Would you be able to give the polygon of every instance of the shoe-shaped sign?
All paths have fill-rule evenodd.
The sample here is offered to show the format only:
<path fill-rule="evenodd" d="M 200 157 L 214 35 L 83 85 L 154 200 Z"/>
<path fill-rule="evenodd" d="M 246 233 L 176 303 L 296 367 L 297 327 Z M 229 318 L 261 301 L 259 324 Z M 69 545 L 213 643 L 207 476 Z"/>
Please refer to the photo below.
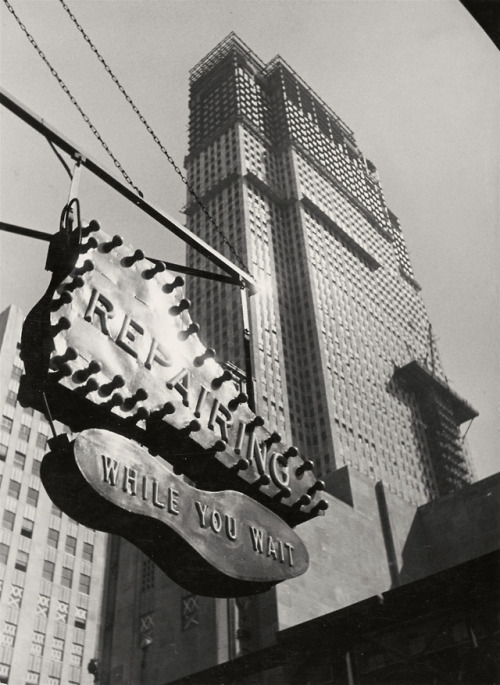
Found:
<path fill-rule="evenodd" d="M 308 567 L 308 552 L 298 536 L 280 517 L 242 493 L 229 490 L 210 492 L 190 486 L 159 458 L 154 458 L 134 441 L 104 430 L 88 429 L 79 434 L 71 445 L 64 434 L 50 441 L 52 451 L 44 457 L 41 470 L 44 485 L 51 499 L 64 511 L 86 526 L 123 536 L 140 549 L 174 580 L 193 593 L 208 596 L 240 596 L 265 591 L 277 583 L 302 574 Z"/>
<path fill-rule="evenodd" d="M 313 477 L 311 460 L 301 458 L 296 448 L 284 446 L 280 436 L 251 410 L 237 378 L 217 361 L 215 351 L 205 346 L 199 336 L 199 326 L 189 318 L 189 301 L 182 296 L 183 279 L 168 272 L 162 263 L 145 258 L 143 252 L 126 245 L 119 236 L 109 237 L 94 220 L 81 232 L 61 232 L 53 236 L 46 267 L 54 273 L 46 293 L 30 313 L 23 328 L 21 351 L 25 367 L 19 397 L 21 403 L 45 412 L 48 406 L 53 417 L 77 432 L 95 428 L 113 432 L 147 447 L 145 463 L 159 456 L 171 464 L 176 475 L 185 475 L 195 487 L 208 491 L 236 491 L 261 504 L 292 526 L 323 513 L 328 504 L 319 497 L 324 484 Z"/>

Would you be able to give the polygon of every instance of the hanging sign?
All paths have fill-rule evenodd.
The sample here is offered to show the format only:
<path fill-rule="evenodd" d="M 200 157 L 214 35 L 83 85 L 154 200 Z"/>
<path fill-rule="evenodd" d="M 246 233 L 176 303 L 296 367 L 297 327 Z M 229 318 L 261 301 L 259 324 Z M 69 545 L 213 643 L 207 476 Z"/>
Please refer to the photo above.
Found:
<path fill-rule="evenodd" d="M 81 432 L 71 445 L 63 435 L 51 442 L 52 452 L 44 457 L 41 472 L 45 488 L 57 506 L 77 520 L 93 528 L 123 536 L 140 549 L 171 577 L 193 593 L 209 596 L 239 596 L 267 590 L 276 583 L 302 574 L 308 567 L 307 550 L 297 534 L 279 517 L 246 495 L 234 491 L 208 492 L 190 486 L 160 459 L 155 459 L 135 442 L 105 430 L 92 429 Z"/>
<path fill-rule="evenodd" d="M 206 347 L 199 335 L 199 326 L 189 318 L 190 302 L 182 296 L 183 279 L 168 272 L 161 262 L 147 259 L 142 251 L 123 244 L 122 237 L 106 235 L 95 220 L 80 233 L 73 231 L 56 233 L 49 249 L 46 267 L 54 273 L 46 293 L 27 317 L 23 330 L 21 350 L 26 372 L 21 381 L 19 402 L 44 412 L 49 408 L 53 417 L 86 437 L 77 438 L 74 450 L 75 467 L 93 490 L 96 515 L 113 520 L 114 531 L 127 537 L 130 520 L 146 515 L 165 531 L 165 512 L 150 499 L 159 476 L 149 474 L 162 467 L 158 457 L 170 464 L 167 479 L 178 492 L 187 492 L 185 483 L 177 487 L 180 473 L 189 479 L 199 491 L 200 511 L 219 512 L 223 502 L 230 520 L 253 521 L 254 511 L 269 515 L 256 530 L 273 530 L 277 514 L 291 536 L 290 527 L 323 513 L 328 504 L 318 496 L 325 485 L 312 476 L 312 461 L 300 457 L 296 448 L 284 445 L 280 436 L 249 408 L 245 391 L 231 369 L 218 362 L 214 350 Z M 111 487 L 109 481 L 97 485 L 96 473 L 87 471 L 78 455 L 88 453 L 89 429 L 97 429 L 103 444 L 100 456 L 88 457 L 94 468 L 102 468 L 102 453 L 116 464 L 121 477 L 133 467 L 120 454 L 141 454 L 144 472 L 134 469 L 151 487 L 148 497 Z M 236 565 L 232 573 L 214 563 L 214 573 L 233 577 L 234 582 L 255 583 L 255 591 L 284 579 L 285 562 L 274 563 L 275 539 L 294 545 L 279 529 L 259 537 L 256 544 L 271 545 L 267 561 L 259 560 L 254 581 L 241 577 L 236 555 L 229 555 Z M 201 553 L 186 513 L 172 521 L 167 536 L 173 536 L 188 556 Z M 84 524 L 88 519 L 84 511 L 62 495 L 62 509 Z M 142 544 L 137 545 L 176 578 L 167 561 L 154 554 L 153 545 Z M 57 480 L 52 469 L 46 488 L 57 498 Z M 117 440 L 131 440 L 130 449 L 115 454 Z M 307 561 L 288 568 L 286 573 L 303 573 Z M 62 466 L 55 446 L 50 462 Z M 212 538 L 214 555 L 223 536 Z M 214 558 L 203 557 L 208 565 Z"/>
<path fill-rule="evenodd" d="M 94 427 L 108 428 L 136 440 L 169 461 L 176 468 L 205 489 L 235 489 L 249 494 L 294 525 L 321 513 L 326 504 L 318 496 L 324 485 L 312 475 L 312 462 L 299 456 L 297 450 L 284 446 L 280 436 L 251 411 L 245 395 L 231 372 L 216 361 L 214 351 L 204 345 L 199 336 L 199 327 L 189 316 L 189 303 L 181 293 L 182 279 L 167 272 L 161 262 L 152 263 L 141 251 L 125 245 L 120 237 L 107 235 L 92 221 L 84 243 L 68 250 L 69 258 L 62 259 L 61 238 L 57 233 L 58 259 L 52 259 L 64 276 L 55 288 L 57 270 L 48 292 L 27 318 L 24 329 L 22 351 L 26 371 L 21 390 L 21 400 L 44 412 L 45 406 L 40 390 L 44 390 L 54 417 L 76 431 Z"/>

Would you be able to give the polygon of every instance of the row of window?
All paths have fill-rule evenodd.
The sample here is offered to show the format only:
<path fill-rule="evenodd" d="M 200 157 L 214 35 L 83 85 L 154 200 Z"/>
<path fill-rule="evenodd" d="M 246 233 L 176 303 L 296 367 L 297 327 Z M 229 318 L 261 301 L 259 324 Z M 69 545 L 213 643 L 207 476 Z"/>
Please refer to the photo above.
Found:
<path fill-rule="evenodd" d="M 29 559 L 29 554 L 18 549 L 15 564 L 15 569 L 23 572 L 27 571 Z M 60 585 L 71 589 L 73 585 L 73 569 L 63 566 L 61 570 Z M 43 578 L 53 583 L 55 573 L 55 563 L 48 560 L 44 560 L 42 571 Z M 90 590 L 91 577 L 86 574 L 80 573 L 78 589 L 80 593 L 89 594 Z M 0 564 L 6 565 L 8 560 L 10 549 L 8 545 L 4 543 L 0 543 Z"/>
<path fill-rule="evenodd" d="M 3 414 L 2 419 L 1 428 L 6 434 L 11 434 L 13 429 L 13 419 Z M 31 428 L 26 424 L 20 424 L 18 436 L 22 440 L 28 442 L 31 434 Z M 36 441 L 36 446 L 42 449 L 46 448 L 48 437 L 43 433 L 39 431 Z M 7 446 L 2 443 L 1 448 L 0 459 L 4 461 L 7 453 Z"/>
<path fill-rule="evenodd" d="M 59 531 L 49 527 L 47 538 L 47 545 L 58 550 L 60 535 Z M 8 510 L 4 510 L 2 525 L 6 530 L 13 530 L 14 527 L 16 514 Z M 32 538 L 34 526 L 34 522 L 27 518 L 23 518 L 20 533 L 25 537 Z M 76 556 L 77 540 L 76 536 L 67 535 L 65 543 L 65 552 L 73 556 Z M 94 547 L 91 543 L 83 542 L 82 551 L 82 559 L 89 562 L 93 562 Z"/>

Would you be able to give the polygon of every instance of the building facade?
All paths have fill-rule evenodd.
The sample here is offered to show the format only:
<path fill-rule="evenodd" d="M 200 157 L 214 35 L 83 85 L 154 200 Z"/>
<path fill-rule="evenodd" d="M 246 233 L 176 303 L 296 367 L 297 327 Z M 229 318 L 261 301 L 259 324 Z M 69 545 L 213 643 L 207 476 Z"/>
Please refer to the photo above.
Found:
<path fill-rule="evenodd" d="M 88 671 L 88 663 L 97 656 L 106 549 L 106 536 L 75 523 L 53 505 L 44 490 L 39 477 L 41 459 L 48 450 L 47 441 L 51 436 L 49 424 L 41 414 L 30 409 L 22 408 L 17 401 L 20 377 L 23 371 L 19 348 L 23 316 L 18 308 L 11 306 L 0 315 L 0 403 L 2 414 L 0 439 L 0 683 L 19 685 L 31 683 L 42 685 L 86 685 L 94 682 L 94 677 Z M 57 425 L 58 432 L 62 432 L 64 427 Z"/>
<path fill-rule="evenodd" d="M 189 152 L 186 158 L 187 177 L 213 220 L 191 196 L 185 209 L 188 228 L 233 260 L 239 257 L 259 283 L 259 293 L 250 299 L 252 362 L 256 384 L 257 410 L 314 462 L 317 475 L 323 477 L 346 464 L 375 480 L 381 480 L 404 499 L 418 504 L 453 491 L 472 480 L 471 466 L 464 452 L 459 425 L 477 414 L 449 388 L 417 281 L 414 276 L 399 221 L 387 207 L 375 166 L 363 156 L 351 131 L 279 56 L 266 65 L 236 36 L 232 33 L 194 67 L 190 74 Z M 239 295 L 220 283 L 192 278 L 187 292 L 193 301 L 193 315 L 220 357 L 245 368 Z M 194 250 L 188 249 L 188 265 L 208 269 L 208 263 Z"/>

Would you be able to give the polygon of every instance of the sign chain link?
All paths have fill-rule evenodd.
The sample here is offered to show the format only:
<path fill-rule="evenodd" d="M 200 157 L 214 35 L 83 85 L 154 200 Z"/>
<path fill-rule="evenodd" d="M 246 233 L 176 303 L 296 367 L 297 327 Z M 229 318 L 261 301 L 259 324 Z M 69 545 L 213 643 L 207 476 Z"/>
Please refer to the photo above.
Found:
<path fill-rule="evenodd" d="M 73 95 L 58 73 L 51 64 L 44 53 L 39 46 L 34 38 L 29 32 L 16 13 L 14 9 L 8 0 L 4 0 L 5 5 L 16 20 L 19 26 L 46 65 L 61 87 L 81 115 L 83 119 L 109 156 L 128 184 L 137 192 L 140 197 L 143 197 L 143 193 L 134 183 L 119 161 L 114 155 L 106 143 L 97 129 L 82 109 Z"/>
<path fill-rule="evenodd" d="M 209 221 L 214 227 L 225 245 L 227 246 L 233 255 L 244 269 L 248 272 L 250 271 L 228 238 L 216 222 L 190 182 L 188 180 L 160 140 L 153 129 L 134 102 L 97 48 L 78 21 L 73 13 L 64 0 L 59 0 L 62 6 L 69 16 L 97 58 L 134 111 L 139 119 L 181 179 L 194 199 L 201 209 Z"/>

